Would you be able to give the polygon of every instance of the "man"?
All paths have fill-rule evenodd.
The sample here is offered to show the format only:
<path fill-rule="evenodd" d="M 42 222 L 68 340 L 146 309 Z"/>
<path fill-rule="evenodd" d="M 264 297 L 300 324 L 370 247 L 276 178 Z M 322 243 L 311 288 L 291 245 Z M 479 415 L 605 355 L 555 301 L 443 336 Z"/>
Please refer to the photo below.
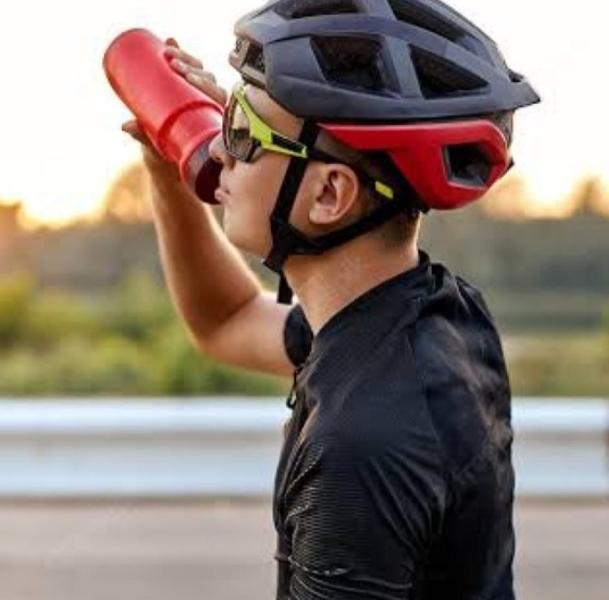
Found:
<path fill-rule="evenodd" d="M 201 351 L 225 362 L 275 374 L 295 374 L 288 405 L 295 411 L 285 427 L 285 440 L 276 475 L 273 510 L 278 536 L 278 599 L 465 599 L 506 600 L 514 598 L 512 566 L 515 545 L 512 519 L 514 476 L 511 460 L 510 386 L 496 326 L 479 290 L 431 259 L 417 244 L 421 214 L 432 208 L 455 209 L 479 198 L 508 169 L 513 110 L 539 100 L 524 78 L 509 70 L 492 41 L 461 16 L 437 0 L 279 0 L 247 15 L 236 26 L 238 43 L 230 58 L 246 83 L 235 89 L 226 112 L 223 135 L 213 140 L 209 153 L 223 167 L 215 197 L 224 207 L 223 234 L 208 208 L 187 192 L 174 169 L 146 146 L 143 154 L 153 182 L 153 209 L 165 274 L 173 299 Z M 228 97 L 201 63 L 171 42 L 168 51 L 173 67 L 198 88 L 224 104 Z M 234 247 L 264 258 L 266 265 L 281 275 L 279 305 L 261 287 Z M 123 128 L 145 143 L 134 121 Z M 301 304 L 285 306 L 294 290 Z"/>

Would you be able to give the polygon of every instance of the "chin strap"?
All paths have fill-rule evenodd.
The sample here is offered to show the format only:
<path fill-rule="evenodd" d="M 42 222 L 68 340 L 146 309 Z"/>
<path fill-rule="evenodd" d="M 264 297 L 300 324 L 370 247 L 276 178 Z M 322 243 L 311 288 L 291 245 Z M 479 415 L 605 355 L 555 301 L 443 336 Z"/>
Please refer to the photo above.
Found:
<path fill-rule="evenodd" d="M 280 275 L 280 280 L 277 301 L 283 304 L 291 304 L 293 293 L 283 273 L 283 265 L 288 256 L 293 253 L 292 248 L 296 245 L 295 236 L 305 239 L 298 231 L 289 225 L 289 218 L 309 161 L 292 156 L 273 211 L 271 215 L 271 232 L 273 245 L 269 254 L 263 263 L 267 267 Z M 298 140 L 309 148 L 314 146 L 320 131 L 318 125 L 310 120 L 305 120 Z"/>
<path fill-rule="evenodd" d="M 277 302 L 284 304 L 291 304 L 293 294 L 283 272 L 283 266 L 289 255 L 318 255 L 332 248 L 336 247 L 378 227 L 407 209 L 421 210 L 421 205 L 416 196 L 411 197 L 405 194 L 397 195 L 382 207 L 366 217 L 344 228 L 316 238 L 308 238 L 290 224 L 289 219 L 296 197 L 304 176 L 308 162 L 300 158 L 293 157 L 290 161 L 275 207 L 271 215 L 271 230 L 273 246 L 268 256 L 262 263 L 280 276 Z M 320 130 L 316 123 L 306 120 L 299 138 L 300 142 L 311 148 L 317 139 Z"/>

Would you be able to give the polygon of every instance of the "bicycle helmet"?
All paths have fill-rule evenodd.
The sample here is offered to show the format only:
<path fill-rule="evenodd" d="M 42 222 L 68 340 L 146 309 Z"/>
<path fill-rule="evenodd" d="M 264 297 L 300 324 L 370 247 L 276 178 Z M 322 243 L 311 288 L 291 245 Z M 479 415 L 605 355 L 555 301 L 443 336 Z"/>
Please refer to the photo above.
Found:
<path fill-rule="evenodd" d="M 345 242 L 389 220 L 406 208 L 420 211 L 457 209 L 479 199 L 512 166 L 507 137 L 487 116 L 506 113 L 540 101 L 539 96 L 523 76 L 509 68 L 494 41 L 464 17 L 439 0 L 273 0 L 239 19 L 235 26 L 236 45 L 228 60 L 247 82 L 265 89 L 272 99 L 294 115 L 304 120 L 300 141 L 312 147 L 321 129 L 360 152 L 385 152 L 401 177 L 401 193 L 378 211 L 347 228 L 316 239 L 306 238 L 287 222 L 306 166 L 305 161 L 292 158 L 271 221 L 273 248 L 264 264 L 280 274 L 286 257 L 293 254 L 317 254 Z M 289 301 L 290 294 L 282 277 L 279 301 Z"/>

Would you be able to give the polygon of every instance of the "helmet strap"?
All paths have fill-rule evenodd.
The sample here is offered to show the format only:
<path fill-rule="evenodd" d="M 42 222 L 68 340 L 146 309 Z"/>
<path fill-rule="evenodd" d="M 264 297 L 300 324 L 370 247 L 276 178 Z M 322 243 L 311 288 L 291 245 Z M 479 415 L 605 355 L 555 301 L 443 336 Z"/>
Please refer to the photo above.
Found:
<path fill-rule="evenodd" d="M 292 292 L 283 272 L 283 265 L 288 256 L 293 253 L 293 249 L 296 244 L 296 237 L 307 239 L 289 224 L 289 218 L 308 165 L 307 161 L 300 158 L 291 157 L 275 206 L 271 215 L 271 232 L 273 245 L 269 254 L 262 264 L 280 275 L 279 288 L 277 302 L 284 304 L 291 304 Z M 313 147 L 320 132 L 318 125 L 314 121 L 306 119 L 304 123 L 298 140 L 308 147 Z"/>
<path fill-rule="evenodd" d="M 277 201 L 271 216 L 271 232 L 273 245 L 269 254 L 262 264 L 280 275 L 277 303 L 291 304 L 293 294 L 283 272 L 283 267 L 287 258 L 292 255 L 317 255 L 347 242 L 378 227 L 406 210 L 420 210 L 420 203 L 415 194 L 404 193 L 397 195 L 383 206 L 364 218 L 341 229 L 315 238 L 308 238 L 289 223 L 289 218 L 307 167 L 307 161 L 294 157 L 290 161 Z M 311 148 L 316 140 L 320 130 L 314 122 L 307 120 L 304 124 L 299 140 Z"/>

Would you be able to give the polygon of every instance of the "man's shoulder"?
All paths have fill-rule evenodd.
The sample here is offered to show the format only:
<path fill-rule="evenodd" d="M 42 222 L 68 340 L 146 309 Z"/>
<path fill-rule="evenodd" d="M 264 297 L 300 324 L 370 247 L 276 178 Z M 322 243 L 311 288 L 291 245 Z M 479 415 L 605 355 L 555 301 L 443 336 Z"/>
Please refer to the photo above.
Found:
<path fill-rule="evenodd" d="M 368 356 L 366 362 L 359 364 L 353 375 L 338 388 L 332 389 L 321 399 L 316 417 L 317 425 L 312 432 L 314 436 L 326 441 L 338 451 L 342 449 L 363 456 L 379 455 L 399 448 L 403 450 L 411 446 L 425 447 L 428 455 L 440 450 L 436 434 L 427 406 L 426 395 L 408 338 L 408 332 L 403 329 L 396 331 Z"/>
<path fill-rule="evenodd" d="M 455 466 L 462 467 L 490 446 L 505 447 L 511 439 L 510 419 L 511 393 L 509 379 L 502 346 L 495 322 L 480 289 L 459 275 L 455 275 L 442 265 L 436 267 L 442 282 L 430 295 L 411 331 L 410 338 L 415 362 L 424 387 L 428 406 L 435 428 L 448 456 Z"/>
<path fill-rule="evenodd" d="M 479 356 L 477 349 L 481 348 L 484 355 L 486 345 L 491 344 L 495 352 L 502 353 L 496 322 L 480 288 L 460 275 L 452 272 L 445 264 L 433 262 L 432 267 L 434 285 L 429 294 L 425 297 L 417 318 L 413 325 L 413 337 L 416 351 L 425 354 L 426 361 L 448 354 L 462 354 L 471 360 L 477 360 Z M 432 354 L 428 355 L 425 350 L 434 349 Z"/>
<path fill-rule="evenodd" d="M 496 324 L 482 290 L 475 284 L 443 263 L 433 261 L 431 267 L 434 284 L 426 299 L 425 306 L 422 316 L 426 316 L 435 314 L 445 318 L 466 318 L 470 322 L 478 321 L 487 323 L 494 329 Z"/>

